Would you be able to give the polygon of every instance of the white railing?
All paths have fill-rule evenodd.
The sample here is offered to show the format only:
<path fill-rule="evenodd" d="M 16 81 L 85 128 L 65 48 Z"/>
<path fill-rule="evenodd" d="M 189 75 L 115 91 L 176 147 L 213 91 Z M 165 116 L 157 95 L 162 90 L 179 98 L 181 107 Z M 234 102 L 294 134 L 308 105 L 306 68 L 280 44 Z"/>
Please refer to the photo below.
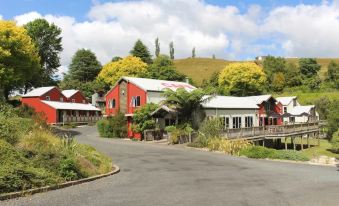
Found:
<path fill-rule="evenodd" d="M 101 116 L 68 116 L 68 115 L 63 117 L 63 123 L 69 123 L 86 122 L 95 122 L 101 119 L 103 117 Z"/>

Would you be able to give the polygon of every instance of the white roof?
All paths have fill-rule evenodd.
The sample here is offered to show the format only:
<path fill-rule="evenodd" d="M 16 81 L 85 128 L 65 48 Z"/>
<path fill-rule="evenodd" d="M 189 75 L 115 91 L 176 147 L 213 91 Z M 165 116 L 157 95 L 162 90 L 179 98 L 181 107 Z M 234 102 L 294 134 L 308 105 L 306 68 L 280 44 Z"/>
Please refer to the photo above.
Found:
<path fill-rule="evenodd" d="M 183 88 L 188 91 L 191 91 L 197 88 L 185 82 L 172 81 L 162 80 L 151 79 L 145 78 L 127 77 L 123 77 L 120 79 L 123 79 L 132 83 L 146 91 L 162 91 L 166 89 L 170 89 L 174 91 L 179 88 Z"/>
<path fill-rule="evenodd" d="M 260 95 L 256 96 L 249 96 L 244 98 L 252 99 L 256 104 L 260 104 L 264 101 L 266 101 L 271 98 L 271 95 Z"/>
<path fill-rule="evenodd" d="M 250 99 L 248 97 L 244 97 L 224 96 L 215 96 L 211 98 L 211 99 L 201 105 L 205 108 L 215 108 L 234 109 L 255 109 L 259 108 L 254 100 Z M 205 99 L 210 97 L 212 96 L 204 96 Z"/>
<path fill-rule="evenodd" d="M 49 101 L 42 100 L 42 102 L 56 109 L 71 110 L 76 110 L 93 111 L 100 111 L 99 109 L 90 104 L 74 103 L 67 102 Z"/>
<path fill-rule="evenodd" d="M 69 98 L 79 91 L 80 90 L 69 89 L 71 90 L 63 90 L 62 93 L 65 97 Z"/>
<path fill-rule="evenodd" d="M 310 114 L 311 109 L 315 107 L 314 105 L 309 105 L 305 106 L 295 106 L 289 113 L 292 115 L 300 115 L 304 113 Z"/>
<path fill-rule="evenodd" d="M 292 96 L 290 97 L 277 97 L 276 99 L 278 103 L 279 101 L 282 105 L 286 106 L 285 105 L 291 104 L 290 103 L 292 100 L 298 98 L 296 96 Z"/>
<path fill-rule="evenodd" d="M 36 97 L 41 96 L 45 94 L 54 88 L 55 88 L 55 86 L 52 86 L 48 87 L 42 87 L 36 88 L 22 96 L 25 97 Z"/>

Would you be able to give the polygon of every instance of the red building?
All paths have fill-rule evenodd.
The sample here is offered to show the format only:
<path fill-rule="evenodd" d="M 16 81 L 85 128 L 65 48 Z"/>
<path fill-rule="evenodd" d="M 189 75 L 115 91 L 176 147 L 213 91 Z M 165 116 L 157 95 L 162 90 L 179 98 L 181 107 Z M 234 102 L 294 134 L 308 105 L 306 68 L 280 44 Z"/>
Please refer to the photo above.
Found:
<path fill-rule="evenodd" d="M 76 90 L 67 90 L 61 91 L 56 87 L 41 87 L 33 90 L 22 96 L 22 103 L 35 109 L 36 112 L 43 114 L 46 119 L 46 123 L 53 124 L 71 122 L 83 122 L 94 121 L 98 118 L 100 114 L 100 110 L 88 103 L 88 102 L 84 95 L 80 91 Z"/>
<path fill-rule="evenodd" d="M 183 88 L 190 91 L 196 88 L 189 84 L 184 82 L 180 82 L 161 80 L 150 79 L 142 78 L 126 77 L 122 77 L 110 91 L 106 95 L 106 115 L 115 115 L 119 111 L 123 113 L 127 116 L 128 134 L 129 138 L 133 136 L 131 128 L 133 118 L 133 114 L 135 110 L 147 103 L 160 103 L 164 99 L 162 96 L 164 89 L 170 89 L 175 90 L 178 88 Z"/>
<path fill-rule="evenodd" d="M 248 97 L 251 98 L 258 106 L 259 107 L 258 112 L 259 122 L 259 126 L 272 125 L 282 125 L 283 121 L 281 115 L 281 103 L 277 103 L 277 100 L 270 95 L 260 95 L 258 96 L 252 96 Z"/>

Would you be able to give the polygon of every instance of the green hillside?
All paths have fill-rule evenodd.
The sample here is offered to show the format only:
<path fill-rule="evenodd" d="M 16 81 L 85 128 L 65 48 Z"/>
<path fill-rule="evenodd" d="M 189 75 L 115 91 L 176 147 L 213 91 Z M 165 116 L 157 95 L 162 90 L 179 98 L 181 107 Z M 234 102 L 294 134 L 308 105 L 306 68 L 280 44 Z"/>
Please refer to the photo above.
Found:
<path fill-rule="evenodd" d="M 180 59 L 174 60 L 174 62 L 179 72 L 180 72 L 186 75 L 191 78 L 192 78 L 195 83 L 195 84 L 199 85 L 202 83 L 203 79 L 209 79 L 213 72 L 222 70 L 226 65 L 232 62 L 232 61 L 225 60 L 221 59 L 203 58 L 188 58 L 186 59 Z M 327 71 L 327 67 L 329 63 L 331 60 L 335 60 L 335 62 L 339 63 L 339 58 L 317 58 L 318 63 L 323 66 L 320 72 L 320 76 L 323 77 Z M 298 63 L 298 59 L 296 58 L 288 58 L 287 61 Z"/>

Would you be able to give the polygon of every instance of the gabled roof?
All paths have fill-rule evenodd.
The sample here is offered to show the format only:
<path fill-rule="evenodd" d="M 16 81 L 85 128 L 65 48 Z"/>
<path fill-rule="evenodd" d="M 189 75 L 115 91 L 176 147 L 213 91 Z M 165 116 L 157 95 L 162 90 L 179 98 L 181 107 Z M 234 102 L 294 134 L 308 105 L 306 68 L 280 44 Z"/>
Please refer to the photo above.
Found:
<path fill-rule="evenodd" d="M 314 105 L 308 105 L 306 106 L 296 106 L 289 112 L 290 114 L 295 116 L 305 114 L 303 113 L 310 114 L 311 110 L 311 109 L 315 107 Z"/>
<path fill-rule="evenodd" d="M 70 98 L 71 97 L 78 92 L 80 91 L 78 90 L 71 89 L 69 90 L 63 90 L 62 93 L 66 98 Z"/>
<path fill-rule="evenodd" d="M 146 78 L 126 77 L 122 77 L 118 82 L 122 81 L 120 80 L 125 80 L 134 84 L 142 89 L 146 91 L 158 91 L 160 92 L 166 89 L 170 89 L 174 91 L 179 88 L 183 88 L 188 91 L 191 91 L 197 88 L 185 82 L 171 81 L 164 80 L 150 79 Z"/>
<path fill-rule="evenodd" d="M 291 96 L 289 97 L 278 97 L 276 98 L 277 102 L 281 102 L 280 103 L 285 106 L 289 104 L 290 104 L 290 103 L 292 100 L 298 98 L 295 96 Z"/>
<path fill-rule="evenodd" d="M 99 109 L 90 104 L 74 103 L 65 102 L 49 101 L 42 100 L 42 102 L 50 106 L 55 109 L 72 110 L 92 111 L 100 111 Z"/>
<path fill-rule="evenodd" d="M 265 101 L 267 101 L 271 98 L 273 97 L 270 95 L 260 95 L 256 96 L 249 96 L 245 98 L 251 99 L 258 105 Z"/>
<path fill-rule="evenodd" d="M 230 109 L 257 109 L 259 108 L 254 100 L 251 99 L 247 97 L 243 97 L 225 96 L 215 96 L 213 97 L 205 95 L 204 98 L 212 98 L 204 103 L 201 105 L 205 108 L 211 108 Z"/>
<path fill-rule="evenodd" d="M 51 86 L 49 87 L 42 87 L 36 88 L 22 96 L 23 97 L 37 97 L 41 96 L 45 94 L 54 88 L 55 88 L 55 86 Z"/>

